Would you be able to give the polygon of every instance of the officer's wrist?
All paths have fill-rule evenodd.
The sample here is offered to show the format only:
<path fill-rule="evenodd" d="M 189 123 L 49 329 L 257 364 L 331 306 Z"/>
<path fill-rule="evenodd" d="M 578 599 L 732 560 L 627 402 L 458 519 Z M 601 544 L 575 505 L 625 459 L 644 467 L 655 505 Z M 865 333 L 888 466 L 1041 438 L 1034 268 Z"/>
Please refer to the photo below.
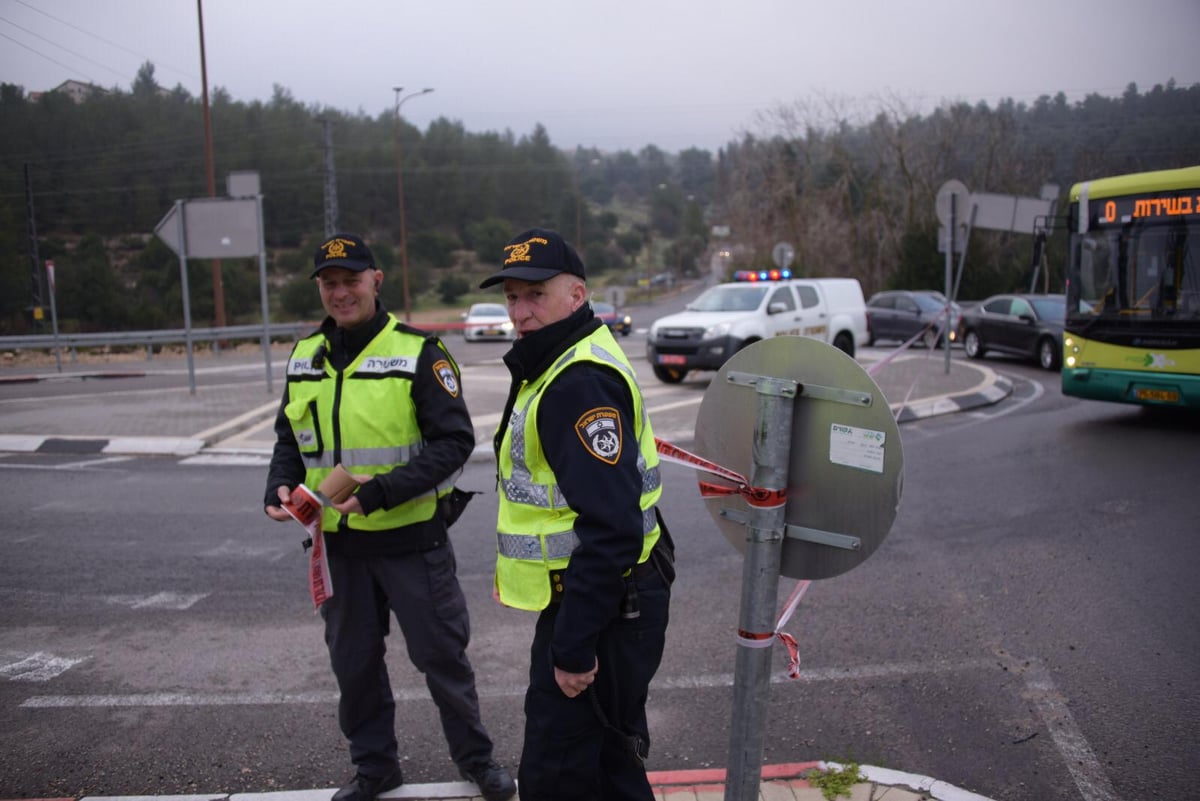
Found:
<path fill-rule="evenodd" d="M 385 499 L 381 483 L 376 479 L 372 479 L 358 486 L 354 494 L 362 509 L 362 515 L 368 515 L 382 507 Z"/>

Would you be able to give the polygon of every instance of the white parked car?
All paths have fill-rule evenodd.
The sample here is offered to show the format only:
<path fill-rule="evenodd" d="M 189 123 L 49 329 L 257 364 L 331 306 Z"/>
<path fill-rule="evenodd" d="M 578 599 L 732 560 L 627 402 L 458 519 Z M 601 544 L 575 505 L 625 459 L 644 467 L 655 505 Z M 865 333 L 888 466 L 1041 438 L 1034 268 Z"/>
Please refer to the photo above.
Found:
<path fill-rule="evenodd" d="M 516 337 L 515 330 L 504 305 L 495 303 L 478 303 L 472 305 L 463 316 L 465 321 L 464 338 L 469 342 L 488 340 L 513 341 Z"/>

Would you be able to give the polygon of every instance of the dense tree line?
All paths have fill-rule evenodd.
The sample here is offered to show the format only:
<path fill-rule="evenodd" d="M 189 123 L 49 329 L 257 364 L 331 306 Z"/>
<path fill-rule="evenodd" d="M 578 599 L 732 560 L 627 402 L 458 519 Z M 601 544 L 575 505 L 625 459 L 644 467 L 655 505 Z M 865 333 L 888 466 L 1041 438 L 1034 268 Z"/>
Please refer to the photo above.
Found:
<path fill-rule="evenodd" d="M 937 252 L 936 194 L 948 179 L 960 180 L 972 191 L 1037 198 L 1044 184 L 1057 185 L 1060 217 L 1051 232 L 1048 266 L 1061 285 L 1066 236 L 1061 224 L 1070 187 L 1078 181 L 1110 175 L 1200 164 L 1200 84 L 1181 89 L 1172 82 L 1141 94 L 1132 83 L 1119 99 L 1092 95 L 1071 105 L 1063 94 L 1042 97 L 1030 106 L 1006 100 L 994 107 L 953 102 L 925 116 L 906 110 L 901 102 L 882 102 L 871 118 L 858 121 L 835 101 L 810 101 L 777 108 L 764 115 L 764 127 L 774 132 L 771 137 L 747 137 L 724 148 L 720 168 L 722 216 L 731 224 L 747 260 L 768 263 L 771 245 L 782 239 L 794 243 L 800 272 L 812 275 L 856 276 L 868 291 L 886 288 L 943 287 L 945 256 Z M 1029 288 L 1033 242 L 1028 235 L 977 230 L 971 233 L 959 297 L 980 298 L 995 292 Z"/>
<path fill-rule="evenodd" d="M 672 155 L 650 145 L 636 153 L 557 148 L 541 125 L 528 134 L 466 131 L 459 122 L 439 118 L 423 132 L 388 112 L 375 117 L 302 104 L 278 85 L 268 102 L 236 103 L 220 88 L 211 97 L 212 148 L 218 195 L 230 171 L 256 170 L 262 185 L 273 316 L 305 319 L 320 312 L 305 269 L 325 224 L 326 130 L 335 166 L 338 227 L 366 234 L 386 270 L 398 264 L 397 147 L 402 151 L 411 287 L 415 296 L 454 303 L 515 230 L 533 225 L 554 226 L 579 243 L 598 282 L 634 283 L 654 273 L 707 273 L 713 252 L 728 253 L 728 268 L 767 265 L 773 243 L 786 239 L 796 247 L 799 274 L 857 276 L 868 293 L 889 286 L 940 286 L 944 259 L 938 252 L 934 197 L 946 179 L 959 179 L 974 191 L 1036 196 L 1044 183 L 1057 184 L 1063 197 L 1073 182 L 1087 177 L 1200 163 L 1200 85 L 1182 89 L 1169 83 L 1141 94 L 1133 85 L 1119 98 L 1092 96 L 1072 105 L 1061 94 L 1025 104 L 947 104 L 924 116 L 889 102 L 859 120 L 830 102 L 803 102 L 764 111 L 760 132 L 732 141 L 717 153 L 694 149 Z M 180 87 L 163 90 L 147 63 L 128 92 L 97 92 L 80 104 L 54 91 L 31 100 L 19 86 L 0 86 L 0 332 L 30 331 L 34 297 L 48 297 L 42 276 L 35 284 L 30 229 L 36 229 L 37 257 L 56 262 L 58 318 L 67 330 L 173 327 L 183 324 L 178 260 L 151 232 L 176 201 L 207 196 L 202 104 Z M 1019 286 L 1030 276 L 1028 236 L 976 233 L 970 241 L 962 294 L 968 298 Z M 257 262 L 240 258 L 222 264 L 227 322 L 253 322 L 259 314 Z M 191 261 L 188 275 L 193 321 L 206 325 L 213 316 L 211 273 L 205 262 Z M 398 309 L 400 281 L 388 281 L 386 301 Z M 712 237 L 713 226 L 728 227 L 729 237 Z"/>

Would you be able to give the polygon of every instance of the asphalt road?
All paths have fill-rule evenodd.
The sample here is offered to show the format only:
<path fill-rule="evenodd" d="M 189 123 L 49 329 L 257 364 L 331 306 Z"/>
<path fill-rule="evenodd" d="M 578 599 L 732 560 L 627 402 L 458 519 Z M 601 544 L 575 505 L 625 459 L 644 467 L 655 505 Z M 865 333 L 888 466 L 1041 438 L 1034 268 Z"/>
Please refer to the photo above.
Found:
<path fill-rule="evenodd" d="M 1194 755 L 1200 717 L 1200 607 L 1194 493 L 1200 473 L 1200 427 L 1194 421 L 1061 397 L 1055 375 L 1001 359 L 992 365 L 1015 381 L 1013 396 L 994 407 L 904 425 L 905 491 L 894 527 L 878 551 L 858 569 L 813 586 L 787 629 L 801 642 L 801 680 L 778 679 L 771 688 L 764 761 L 853 760 L 938 777 L 993 799 L 1048 801 L 1191 798 L 1200 778 Z M 338 785 L 349 775 L 319 623 L 306 594 L 299 528 L 270 522 L 261 512 L 262 465 L 202 464 L 164 457 L 123 459 L 13 453 L 0 459 L 6 559 L 0 563 L 0 795 L 31 797 L 264 791 Z M 652 770 L 726 766 L 741 559 L 717 531 L 697 492 L 694 472 L 667 464 L 663 507 L 679 546 L 679 568 L 666 656 L 651 694 Z M 475 630 L 471 647 L 488 723 L 504 763 L 516 764 L 520 742 L 522 693 L 532 618 L 489 600 L 495 499 L 491 464 L 472 461 L 461 485 L 482 491 L 452 532 Z M 431 704 L 396 639 L 389 658 L 397 694 L 406 779 L 415 783 L 454 779 Z M 680 394 L 671 413 L 684 419 L 699 407 Z M 705 381 L 697 379 L 671 391 L 702 394 Z"/>

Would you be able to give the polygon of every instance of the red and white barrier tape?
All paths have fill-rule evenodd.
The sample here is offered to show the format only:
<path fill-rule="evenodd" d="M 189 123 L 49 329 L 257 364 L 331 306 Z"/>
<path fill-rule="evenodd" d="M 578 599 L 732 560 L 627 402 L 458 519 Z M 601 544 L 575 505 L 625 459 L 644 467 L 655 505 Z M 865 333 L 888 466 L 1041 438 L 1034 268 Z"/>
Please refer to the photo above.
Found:
<path fill-rule="evenodd" d="M 782 630 L 792 615 L 811 584 L 809 579 L 798 582 L 779 617 L 772 632 L 748 632 L 739 628 L 737 635 L 738 646 L 753 648 L 764 648 L 772 645 L 774 639 L 778 639 L 787 650 L 789 657 L 787 672 L 789 677 L 793 679 L 799 678 L 800 661 L 797 641 L 793 636 Z"/>
<path fill-rule="evenodd" d="M 702 498 L 707 498 L 741 495 L 749 505 L 759 508 L 778 508 L 786 503 L 786 490 L 751 487 L 747 479 L 739 473 L 656 437 L 656 448 L 662 461 L 667 461 L 710 473 L 733 483 L 733 487 L 700 480 L 699 485 Z M 777 637 L 789 653 L 788 674 L 791 679 L 799 678 L 799 658 L 797 641 L 793 636 L 780 630 L 789 620 L 811 583 L 808 579 L 798 583 L 777 621 L 774 631 L 757 633 L 739 629 L 736 638 L 738 644 L 743 647 L 760 648 L 769 647 Z"/>
<path fill-rule="evenodd" d="M 702 498 L 724 497 L 734 495 L 741 495 L 749 505 L 761 509 L 777 508 L 787 503 L 786 488 L 775 489 L 750 486 L 749 480 L 741 474 L 656 437 L 656 445 L 660 459 L 710 473 L 731 482 L 736 485 L 732 487 L 702 480 L 698 481 Z"/>

